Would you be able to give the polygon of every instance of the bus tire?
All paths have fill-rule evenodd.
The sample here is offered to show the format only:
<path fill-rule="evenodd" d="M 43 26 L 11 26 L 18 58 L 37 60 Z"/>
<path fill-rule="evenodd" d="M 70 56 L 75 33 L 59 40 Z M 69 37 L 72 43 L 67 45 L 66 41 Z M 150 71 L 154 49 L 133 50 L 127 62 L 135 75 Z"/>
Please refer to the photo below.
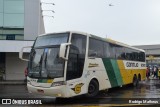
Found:
<path fill-rule="evenodd" d="M 133 86 L 136 87 L 138 86 L 139 82 L 139 81 L 136 75 L 134 75 L 133 80 Z"/>
<path fill-rule="evenodd" d="M 94 97 L 98 94 L 99 90 L 99 85 L 98 81 L 97 81 L 94 79 L 90 81 L 92 82 L 89 83 L 88 90 L 87 97 Z"/>

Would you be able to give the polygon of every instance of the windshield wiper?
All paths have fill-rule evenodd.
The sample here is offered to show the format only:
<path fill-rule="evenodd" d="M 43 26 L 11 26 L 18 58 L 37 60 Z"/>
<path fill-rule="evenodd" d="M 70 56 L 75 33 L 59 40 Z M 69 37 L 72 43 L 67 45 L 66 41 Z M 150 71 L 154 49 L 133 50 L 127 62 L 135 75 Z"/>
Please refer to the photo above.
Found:
<path fill-rule="evenodd" d="M 47 53 L 44 60 L 45 62 L 45 69 L 47 70 L 46 66 L 47 64 Z"/>
<path fill-rule="evenodd" d="M 41 71 L 42 63 L 42 54 L 40 60 L 37 65 L 36 63 L 36 66 L 32 67 L 32 70 L 37 72 L 38 70 L 40 72 Z"/>
<path fill-rule="evenodd" d="M 34 49 L 31 49 L 31 54 L 30 52 L 31 57 L 35 56 L 36 52 Z"/>

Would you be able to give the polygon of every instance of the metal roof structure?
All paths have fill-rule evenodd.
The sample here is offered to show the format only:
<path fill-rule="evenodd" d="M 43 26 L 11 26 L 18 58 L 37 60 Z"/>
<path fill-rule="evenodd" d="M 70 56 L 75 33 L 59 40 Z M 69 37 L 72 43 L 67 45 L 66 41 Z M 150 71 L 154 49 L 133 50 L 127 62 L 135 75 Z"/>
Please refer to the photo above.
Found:
<path fill-rule="evenodd" d="M 151 55 L 156 56 L 160 56 L 160 44 L 156 44 L 152 45 L 138 45 L 133 47 L 139 48 L 145 50 L 146 54 L 146 56 L 150 56 Z"/>

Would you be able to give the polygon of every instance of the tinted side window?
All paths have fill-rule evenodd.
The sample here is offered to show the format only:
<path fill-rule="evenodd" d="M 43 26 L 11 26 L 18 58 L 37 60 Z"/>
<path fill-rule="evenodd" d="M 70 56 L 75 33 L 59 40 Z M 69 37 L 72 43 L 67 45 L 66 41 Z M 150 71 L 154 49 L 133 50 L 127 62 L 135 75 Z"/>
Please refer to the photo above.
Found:
<path fill-rule="evenodd" d="M 139 55 L 139 61 L 145 61 L 145 53 L 144 52 L 140 52 Z"/>
<path fill-rule="evenodd" d="M 128 48 L 125 49 L 126 55 L 126 60 L 135 60 L 134 57 L 134 51 L 132 49 Z"/>
<path fill-rule="evenodd" d="M 120 46 L 116 45 L 115 49 L 116 51 L 115 50 L 116 54 L 116 59 L 123 59 L 124 56 L 122 55 L 123 53 L 123 48 Z"/>
<path fill-rule="evenodd" d="M 133 49 L 127 48 L 125 48 L 124 51 L 123 55 L 125 60 L 139 61 L 145 61 L 145 53 L 143 52 L 138 51 Z"/>
<path fill-rule="evenodd" d="M 89 38 L 89 49 L 88 56 L 91 57 L 103 57 L 104 56 L 103 51 L 103 41 L 98 40 L 91 38 Z"/>
<path fill-rule="evenodd" d="M 78 34 L 73 34 L 72 37 L 71 41 L 72 45 L 70 47 L 68 62 L 67 68 L 67 72 L 66 79 L 69 80 L 79 78 L 82 76 L 84 64 L 85 59 L 86 47 L 86 36 Z"/>
<path fill-rule="evenodd" d="M 115 58 L 116 56 L 116 49 L 115 51 L 116 46 L 113 44 L 109 43 L 109 50 L 110 54 L 109 58 Z"/>
<path fill-rule="evenodd" d="M 80 54 L 85 54 L 86 50 L 86 36 L 85 36 L 78 34 L 73 34 L 72 36 L 72 40 L 71 41 L 72 45 L 73 45 L 78 48 Z"/>
<path fill-rule="evenodd" d="M 105 42 L 104 43 L 104 47 L 103 45 L 104 49 L 104 56 L 105 58 L 110 56 L 109 45 L 109 43 Z"/>

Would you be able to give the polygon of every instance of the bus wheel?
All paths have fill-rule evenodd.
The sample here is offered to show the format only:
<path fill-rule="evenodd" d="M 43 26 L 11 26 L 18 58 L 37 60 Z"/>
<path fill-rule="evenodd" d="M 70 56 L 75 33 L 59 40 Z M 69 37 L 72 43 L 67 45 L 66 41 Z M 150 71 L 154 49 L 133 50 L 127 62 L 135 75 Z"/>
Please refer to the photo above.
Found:
<path fill-rule="evenodd" d="M 133 86 L 136 87 L 139 83 L 139 81 L 136 75 L 133 77 Z"/>
<path fill-rule="evenodd" d="M 95 80 L 91 80 L 91 82 L 89 84 L 87 97 L 93 97 L 97 95 L 99 91 L 99 85 L 97 81 Z"/>

